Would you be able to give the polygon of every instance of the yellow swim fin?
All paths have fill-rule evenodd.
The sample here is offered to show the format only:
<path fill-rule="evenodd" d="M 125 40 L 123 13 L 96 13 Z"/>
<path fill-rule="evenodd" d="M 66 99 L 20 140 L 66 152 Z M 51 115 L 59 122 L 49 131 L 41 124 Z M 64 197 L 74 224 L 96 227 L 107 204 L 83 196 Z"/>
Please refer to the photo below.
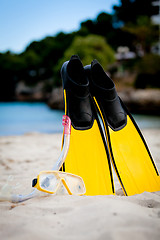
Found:
<path fill-rule="evenodd" d="M 71 128 L 70 145 L 68 153 L 62 170 L 68 172 L 81 176 L 83 178 L 86 188 L 86 195 L 105 195 L 114 194 L 114 186 L 111 165 L 108 151 L 106 142 L 101 128 L 100 123 L 94 111 L 93 105 L 90 94 L 89 89 L 89 82 L 85 75 L 84 69 L 82 64 L 77 55 L 73 55 L 70 60 L 64 63 L 61 70 L 61 76 L 63 81 L 64 97 L 65 110 L 65 114 L 69 116 L 71 120 Z"/>
<path fill-rule="evenodd" d="M 121 185 L 125 195 L 132 195 L 144 192 L 145 191 L 153 192 L 156 191 L 160 191 L 160 176 L 150 152 L 142 134 L 135 121 L 125 106 L 122 101 L 118 96 L 113 82 L 104 71 L 100 64 L 95 59 L 91 64 L 85 67 L 85 72 L 90 82 L 90 89 L 95 105 L 94 103 L 97 112 L 100 116 L 102 120 L 105 130 L 106 137 L 111 159 Z"/>

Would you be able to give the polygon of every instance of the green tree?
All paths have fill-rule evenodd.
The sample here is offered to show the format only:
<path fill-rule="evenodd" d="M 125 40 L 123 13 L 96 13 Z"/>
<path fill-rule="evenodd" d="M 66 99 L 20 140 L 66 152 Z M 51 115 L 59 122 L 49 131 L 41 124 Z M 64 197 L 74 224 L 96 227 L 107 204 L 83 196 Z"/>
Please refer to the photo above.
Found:
<path fill-rule="evenodd" d="M 1 75 L 0 82 L 1 87 L 0 88 L 0 101 L 5 101 L 12 100 L 14 99 L 14 95 L 16 83 L 20 77 L 24 68 L 25 68 L 25 62 L 21 58 L 20 56 L 16 54 L 12 54 L 11 52 L 7 52 L 3 54 L 0 54 L 0 71 Z"/>
<path fill-rule="evenodd" d="M 114 52 L 111 47 L 107 44 L 105 38 L 101 36 L 93 35 L 88 35 L 87 37 L 83 37 L 79 36 L 75 37 L 70 47 L 65 51 L 63 59 L 61 59 L 61 62 L 67 60 L 72 56 L 70 55 L 76 54 L 80 57 L 84 65 L 90 64 L 92 60 L 96 58 L 97 60 L 101 62 L 105 69 L 107 69 L 108 65 L 114 62 Z"/>
<path fill-rule="evenodd" d="M 140 88 L 153 87 L 160 88 L 160 67 L 159 69 L 160 63 L 160 56 L 155 54 L 146 54 L 143 58 L 139 59 L 140 60 L 136 63 L 135 68 L 138 73 L 137 76 L 135 83 L 135 87 Z"/>
<path fill-rule="evenodd" d="M 60 85 L 60 76 L 58 75 L 60 71 L 62 65 L 65 61 L 69 60 L 72 55 L 78 55 L 82 61 L 83 65 L 87 65 L 90 64 L 93 59 L 97 59 L 103 66 L 106 71 L 109 65 L 115 61 L 113 49 L 108 45 L 104 37 L 96 35 L 89 35 L 85 37 L 80 36 L 76 36 L 73 41 L 69 48 L 64 52 L 64 56 L 63 57 L 58 63 L 54 69 L 54 72 L 57 73 L 56 78 L 56 85 Z"/>
<path fill-rule="evenodd" d="M 158 30 L 156 26 L 152 23 L 150 18 L 147 16 L 140 16 L 139 18 L 138 16 L 136 23 L 130 23 L 126 24 L 123 28 L 123 30 L 128 32 L 132 34 L 134 36 L 133 38 L 135 46 L 136 44 L 140 44 L 142 49 L 144 53 L 148 53 L 151 51 L 151 47 L 153 44 L 153 43 L 157 42 L 158 38 Z"/>
<path fill-rule="evenodd" d="M 116 23 L 120 22 L 124 24 L 125 23 L 130 22 L 135 23 L 138 16 L 146 16 L 150 17 L 153 15 L 158 14 L 158 7 L 152 5 L 153 0 L 120 0 L 120 4 L 117 6 L 118 5 L 114 5 L 114 20 Z"/>
<path fill-rule="evenodd" d="M 112 30 L 113 32 L 112 19 L 112 15 L 104 12 L 103 12 L 99 14 L 96 19 L 92 20 L 88 20 L 81 23 L 81 27 L 80 32 L 82 31 L 86 31 L 86 33 L 95 34 L 105 36 L 105 37 L 109 35 Z"/>
<path fill-rule="evenodd" d="M 96 18 L 92 20 L 88 20 L 81 23 L 81 27 L 79 31 L 78 30 L 78 34 L 82 36 L 86 36 L 90 34 L 94 34 L 104 36 L 109 44 L 112 45 L 113 37 L 113 36 L 115 33 L 115 29 L 113 28 L 112 19 L 112 15 L 104 12 L 101 12 Z"/>

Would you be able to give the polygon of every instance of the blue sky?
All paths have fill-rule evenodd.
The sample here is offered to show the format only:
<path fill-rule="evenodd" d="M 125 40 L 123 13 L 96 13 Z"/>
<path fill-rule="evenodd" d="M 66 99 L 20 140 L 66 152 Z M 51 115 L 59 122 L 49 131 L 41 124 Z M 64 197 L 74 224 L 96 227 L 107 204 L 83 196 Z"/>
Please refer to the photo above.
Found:
<path fill-rule="evenodd" d="M 29 43 L 34 40 L 39 40 L 47 36 L 54 36 L 58 32 L 62 31 L 67 32 L 78 30 L 81 22 L 87 19 L 94 19 L 100 12 L 104 11 L 110 13 L 112 12 L 112 6 L 119 4 L 119 0 L 78 0 L 80 1 L 72 0 L 0 0 L 0 52 L 4 52 L 10 50 L 17 53 L 22 52 Z"/>

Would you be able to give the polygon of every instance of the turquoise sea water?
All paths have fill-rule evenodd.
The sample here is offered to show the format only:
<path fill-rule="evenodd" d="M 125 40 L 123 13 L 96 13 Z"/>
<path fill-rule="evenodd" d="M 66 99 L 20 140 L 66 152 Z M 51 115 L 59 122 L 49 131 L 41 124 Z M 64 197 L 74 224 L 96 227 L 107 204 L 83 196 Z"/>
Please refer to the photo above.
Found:
<path fill-rule="evenodd" d="M 62 119 L 63 111 L 57 110 L 52 110 L 44 103 L 36 103 L 16 102 L 13 102 L 9 103 L 0 103 L 0 135 L 2 136 L 13 135 L 19 135 L 30 132 L 52 133 L 62 132 L 63 130 L 62 123 Z"/>
<path fill-rule="evenodd" d="M 51 133 L 62 133 L 63 129 L 62 124 L 62 116 L 65 112 L 58 110 L 52 110 L 44 103 L 36 103 L 16 102 L 7 103 L 0 103 L 0 136 L 15 135 L 19 135 L 30 132 Z M 160 116 L 151 116 L 137 115 L 133 115 L 136 121 L 141 129 L 146 128 L 160 128 Z"/>

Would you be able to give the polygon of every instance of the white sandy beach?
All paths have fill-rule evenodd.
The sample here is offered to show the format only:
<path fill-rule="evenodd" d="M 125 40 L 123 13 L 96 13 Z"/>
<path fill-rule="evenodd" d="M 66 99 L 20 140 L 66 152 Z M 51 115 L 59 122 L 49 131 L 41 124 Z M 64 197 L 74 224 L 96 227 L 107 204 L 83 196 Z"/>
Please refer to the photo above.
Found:
<path fill-rule="evenodd" d="M 60 240 L 58 239 L 93 240 L 133 240 L 160 240 L 160 192 L 153 193 L 145 192 L 138 195 L 127 197 L 123 195 L 116 177 L 115 181 L 117 196 L 81 196 L 81 197 L 65 195 L 55 195 L 39 196 L 21 203 L 12 203 L 8 201 L 0 202 L 0 239 L 23 240 L 49 239 Z M 12 175 L 14 179 L 12 182 L 22 182 L 24 185 L 17 188 L 17 192 L 24 193 L 31 191 L 31 180 L 37 176 L 40 171 L 44 170 L 48 170 L 52 168 L 60 153 L 61 145 L 61 134 L 51 134 L 53 135 L 35 133 L 32 133 L 21 136 L 0 137 L 0 188 L 6 183 L 9 176 Z M 150 130 L 146 129 L 143 132 L 158 168 L 160 171 L 160 129 Z"/>

